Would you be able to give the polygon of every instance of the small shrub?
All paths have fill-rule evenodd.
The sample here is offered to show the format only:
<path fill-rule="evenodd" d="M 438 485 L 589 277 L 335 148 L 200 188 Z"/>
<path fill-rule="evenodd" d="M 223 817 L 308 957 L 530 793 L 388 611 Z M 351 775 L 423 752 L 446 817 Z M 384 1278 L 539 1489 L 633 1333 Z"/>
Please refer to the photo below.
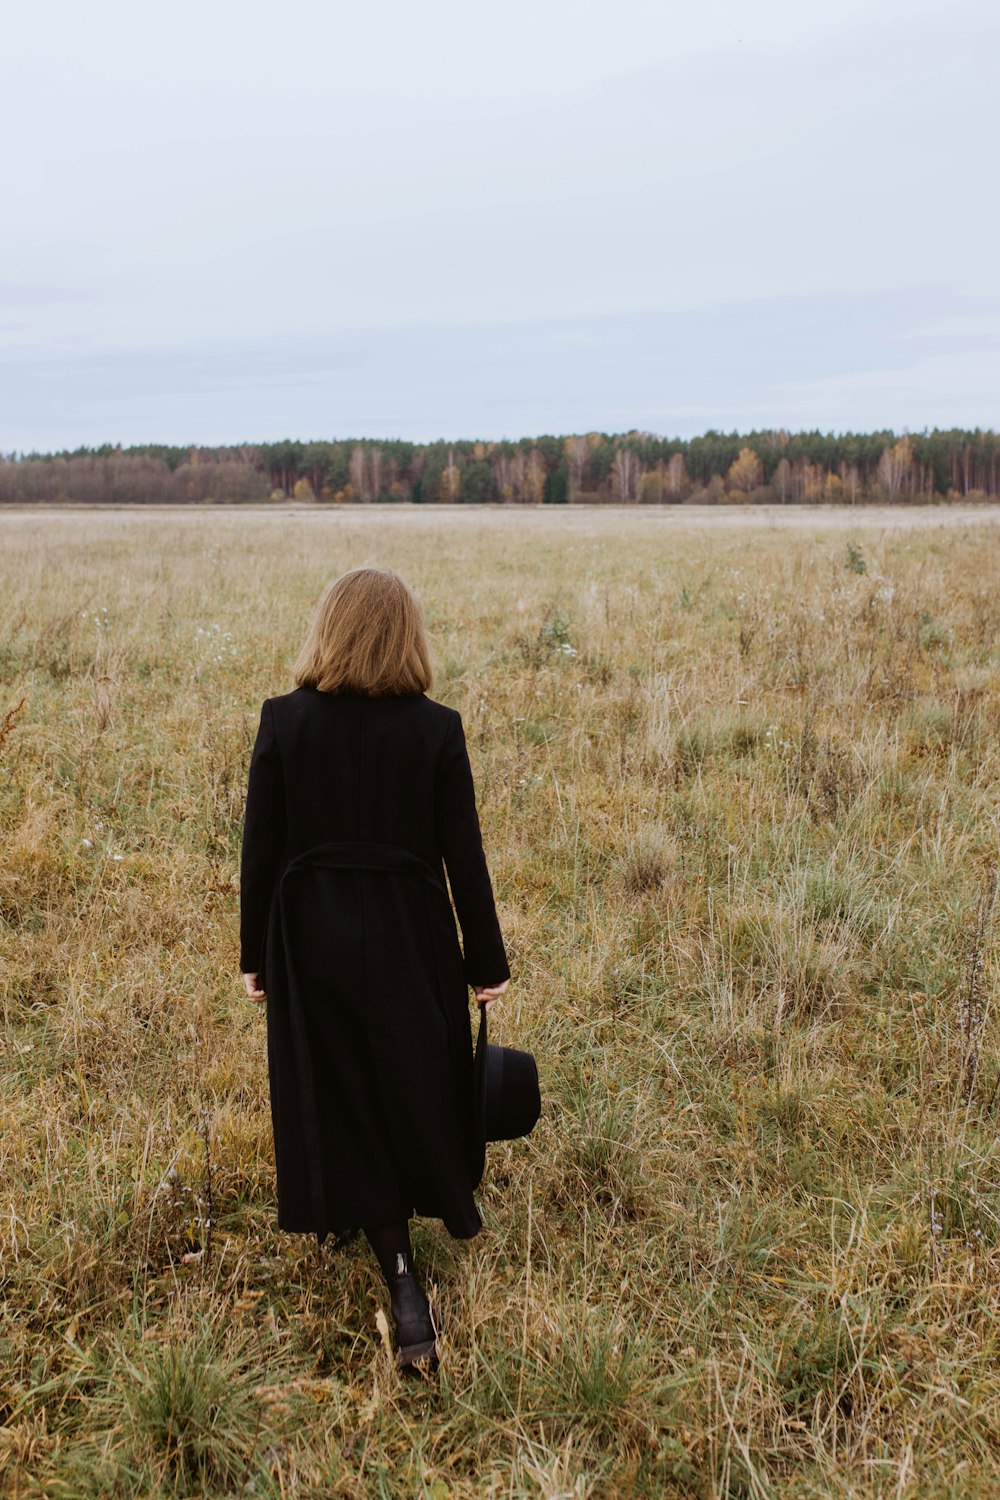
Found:
<path fill-rule="evenodd" d="M 643 826 L 638 832 L 632 845 L 621 858 L 619 868 L 620 879 L 627 893 L 636 894 L 655 889 L 667 881 L 676 867 L 677 857 L 677 846 L 669 830 L 664 825 L 657 823 Z"/>
<path fill-rule="evenodd" d="M 835 1013 L 857 977 L 857 965 L 853 958 L 853 936 L 845 924 L 817 927 L 801 909 L 778 904 L 770 908 L 750 908 L 735 915 L 729 930 L 734 969 L 742 985 L 777 1000 L 780 1011 L 798 1020 L 814 1019 Z"/>
<path fill-rule="evenodd" d="M 540 631 L 540 638 L 543 644 L 551 649 L 560 650 L 572 646 L 569 630 L 569 621 L 561 612 L 556 611 L 544 621 Z"/>
<path fill-rule="evenodd" d="M 644 1407 L 650 1396 L 651 1364 L 649 1351 L 640 1333 L 617 1317 L 605 1323 L 595 1311 L 586 1307 L 570 1310 L 575 1314 L 561 1329 L 551 1357 L 542 1373 L 538 1416 L 567 1434 L 584 1429 L 602 1445 L 612 1442 L 623 1426 L 628 1426 L 633 1406 Z"/>
<path fill-rule="evenodd" d="M 562 1184 L 569 1200 L 578 1206 L 582 1197 L 625 1219 L 638 1218 L 647 1206 L 649 1197 L 646 1163 L 647 1135 L 640 1100 L 634 1092 L 610 1092 L 607 1082 L 580 1082 L 570 1103 L 562 1153 Z"/>
<path fill-rule="evenodd" d="M 712 753 L 715 748 L 715 739 L 709 726 L 695 724 L 680 730 L 674 740 L 674 752 L 681 769 L 685 774 L 690 774 L 697 770 Z"/>
<path fill-rule="evenodd" d="M 233 1486 L 244 1480 L 254 1451 L 261 1421 L 261 1405 L 255 1393 L 261 1382 L 260 1351 L 238 1346 L 227 1351 L 219 1332 L 206 1323 L 183 1336 L 171 1335 L 161 1341 L 142 1340 L 113 1360 L 91 1405 L 90 1424 L 94 1431 L 111 1431 L 132 1464 L 169 1475 L 177 1486 Z"/>
<path fill-rule="evenodd" d="M 954 638 L 953 628 L 937 623 L 926 610 L 921 610 L 918 619 L 918 638 L 921 649 L 927 652 L 937 651 L 941 653 L 952 646 Z"/>

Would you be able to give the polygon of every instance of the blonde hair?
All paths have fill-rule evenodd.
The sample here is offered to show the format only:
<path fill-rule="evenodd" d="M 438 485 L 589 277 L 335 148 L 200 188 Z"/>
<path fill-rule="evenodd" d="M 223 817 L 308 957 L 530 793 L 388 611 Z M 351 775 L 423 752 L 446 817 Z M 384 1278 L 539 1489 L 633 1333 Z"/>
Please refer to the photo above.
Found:
<path fill-rule="evenodd" d="M 432 684 L 430 653 L 422 606 L 416 595 L 394 570 L 363 566 L 347 571 L 327 586 L 318 603 L 293 670 L 296 685 L 333 693 L 341 692 L 373 696 L 394 695 L 426 692 Z"/>

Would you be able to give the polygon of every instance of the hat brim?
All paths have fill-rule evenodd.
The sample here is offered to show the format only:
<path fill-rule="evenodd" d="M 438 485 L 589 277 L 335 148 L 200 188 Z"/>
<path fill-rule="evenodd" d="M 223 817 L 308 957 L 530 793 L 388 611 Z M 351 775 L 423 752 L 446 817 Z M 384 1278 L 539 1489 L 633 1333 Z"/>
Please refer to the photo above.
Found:
<path fill-rule="evenodd" d="M 470 1162 L 473 1187 L 477 1187 L 481 1181 L 485 1166 L 487 1093 L 487 1066 L 488 1050 L 486 1008 L 480 1005 L 480 1024 L 475 1051 L 473 1077 L 473 1124 Z"/>

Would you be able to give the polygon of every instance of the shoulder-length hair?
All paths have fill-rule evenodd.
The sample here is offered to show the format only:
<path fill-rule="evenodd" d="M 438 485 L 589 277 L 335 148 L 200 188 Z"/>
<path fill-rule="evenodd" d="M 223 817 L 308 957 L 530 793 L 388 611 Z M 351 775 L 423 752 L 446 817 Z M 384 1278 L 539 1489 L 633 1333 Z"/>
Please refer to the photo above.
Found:
<path fill-rule="evenodd" d="M 416 595 L 394 570 L 363 566 L 347 571 L 326 587 L 316 608 L 293 670 L 296 685 L 326 692 L 376 696 L 421 693 L 431 688 L 432 676 L 429 647 L 422 605 Z"/>

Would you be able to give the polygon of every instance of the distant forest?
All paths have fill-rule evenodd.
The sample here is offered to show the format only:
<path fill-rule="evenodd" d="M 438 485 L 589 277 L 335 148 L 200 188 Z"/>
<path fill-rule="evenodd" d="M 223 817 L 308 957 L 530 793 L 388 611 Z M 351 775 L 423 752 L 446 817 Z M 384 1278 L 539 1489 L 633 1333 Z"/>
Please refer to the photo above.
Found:
<path fill-rule="evenodd" d="M 1000 437 L 995 431 L 936 430 L 919 434 L 830 434 L 771 431 L 726 434 L 713 431 L 685 441 L 637 432 L 507 440 L 416 443 L 390 440 L 292 441 L 215 448 L 151 445 L 87 448 L 50 454 L 0 455 L 0 503 L 235 503 L 295 500 L 332 503 L 416 502 L 533 504 L 790 503 L 925 502 L 938 499 L 986 500 L 1000 494 Z"/>

